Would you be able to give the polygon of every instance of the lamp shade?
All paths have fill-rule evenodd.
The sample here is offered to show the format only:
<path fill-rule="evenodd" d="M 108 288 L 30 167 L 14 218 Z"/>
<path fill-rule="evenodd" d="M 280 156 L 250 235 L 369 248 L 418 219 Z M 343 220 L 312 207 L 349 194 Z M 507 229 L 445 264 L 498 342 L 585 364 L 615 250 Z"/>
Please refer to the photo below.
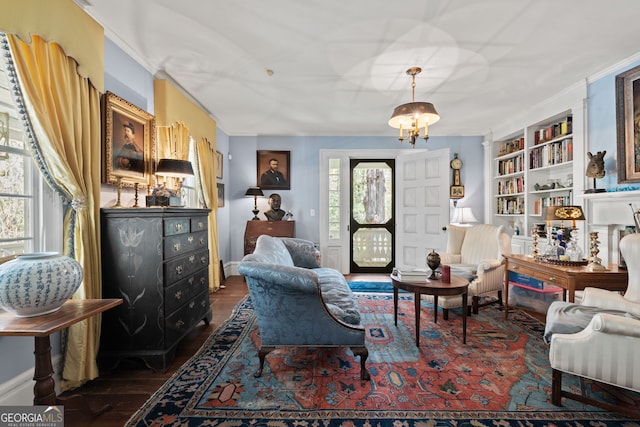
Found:
<path fill-rule="evenodd" d="M 472 211 L 471 207 L 455 207 L 453 216 L 452 223 L 457 224 L 466 224 L 478 222 Z"/>
<path fill-rule="evenodd" d="M 194 175 L 193 169 L 190 161 L 186 160 L 170 159 L 160 159 L 157 166 L 156 171 L 156 175 L 175 177 L 185 177 Z"/>
<path fill-rule="evenodd" d="M 418 127 L 424 127 L 424 125 L 431 125 L 437 122 L 440 118 L 433 104 L 428 102 L 412 102 L 397 106 L 394 110 L 388 124 L 390 127 L 398 129 L 402 127 L 406 129 L 411 127 L 415 120 L 417 119 Z"/>
<path fill-rule="evenodd" d="M 245 196 L 253 196 L 257 197 L 260 196 L 264 196 L 264 194 L 260 187 L 251 187 L 247 189 L 245 193 Z"/>
<path fill-rule="evenodd" d="M 581 221 L 585 220 L 584 214 L 580 206 L 548 206 L 545 210 L 543 217 L 543 220 L 548 221 Z"/>

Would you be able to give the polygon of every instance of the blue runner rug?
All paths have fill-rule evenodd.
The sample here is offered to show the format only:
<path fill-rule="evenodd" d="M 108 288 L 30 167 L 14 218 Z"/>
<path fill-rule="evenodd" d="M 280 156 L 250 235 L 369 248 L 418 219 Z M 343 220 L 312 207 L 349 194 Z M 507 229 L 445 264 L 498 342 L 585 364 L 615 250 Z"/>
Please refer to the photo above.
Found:
<path fill-rule="evenodd" d="M 357 292 L 375 292 L 373 293 L 381 292 L 388 293 L 393 292 L 393 287 L 391 282 L 379 282 L 357 281 L 349 281 L 348 284 L 352 291 Z"/>

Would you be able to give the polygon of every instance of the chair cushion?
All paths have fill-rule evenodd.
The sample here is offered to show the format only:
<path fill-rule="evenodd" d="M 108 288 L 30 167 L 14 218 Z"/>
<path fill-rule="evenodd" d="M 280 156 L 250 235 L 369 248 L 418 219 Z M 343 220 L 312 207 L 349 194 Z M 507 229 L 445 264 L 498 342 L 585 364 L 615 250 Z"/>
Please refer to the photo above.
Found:
<path fill-rule="evenodd" d="M 294 263 L 292 258 L 284 243 L 278 238 L 265 235 L 260 235 L 256 242 L 256 246 L 253 254 L 249 254 L 244 257 L 242 261 L 252 261 L 293 267 Z"/>
<path fill-rule="evenodd" d="M 343 275 L 336 270 L 329 268 L 316 268 L 312 270 L 317 273 L 322 296 L 326 306 L 337 319 L 349 324 L 356 325 L 360 325 L 360 315 L 355 297 L 348 285 Z"/>
<path fill-rule="evenodd" d="M 555 301 L 549 307 L 547 312 L 544 336 L 544 340 L 547 344 L 550 343 L 552 335 L 556 333 L 565 334 L 573 334 L 581 331 L 585 329 L 595 315 L 599 313 L 605 313 L 627 317 L 638 318 L 631 314 L 620 310 L 603 309 L 599 307 L 588 306 L 562 301 Z"/>

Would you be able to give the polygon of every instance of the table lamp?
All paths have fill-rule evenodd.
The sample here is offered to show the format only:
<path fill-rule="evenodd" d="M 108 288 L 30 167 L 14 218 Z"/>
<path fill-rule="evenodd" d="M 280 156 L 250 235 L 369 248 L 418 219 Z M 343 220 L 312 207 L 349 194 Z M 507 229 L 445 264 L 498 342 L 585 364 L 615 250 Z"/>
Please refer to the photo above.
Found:
<path fill-rule="evenodd" d="M 251 219 L 254 220 L 259 220 L 258 216 L 257 216 L 260 211 L 258 210 L 257 205 L 257 197 L 263 197 L 264 195 L 263 191 L 258 187 L 251 187 L 246 190 L 245 195 L 246 196 L 253 196 L 254 198 L 254 208 L 252 212 L 255 216 Z"/>
<path fill-rule="evenodd" d="M 172 159 L 165 158 L 159 160 L 156 170 L 156 175 L 167 177 L 173 177 L 178 179 L 177 193 L 180 194 L 183 179 L 189 176 L 193 176 L 194 172 L 190 161 L 186 160 Z M 164 185 L 166 188 L 166 180 Z"/>
<path fill-rule="evenodd" d="M 456 206 L 453 213 L 452 224 L 460 225 L 465 226 L 470 226 L 471 223 L 476 223 L 477 220 L 472 211 L 471 207 L 458 207 Z"/>

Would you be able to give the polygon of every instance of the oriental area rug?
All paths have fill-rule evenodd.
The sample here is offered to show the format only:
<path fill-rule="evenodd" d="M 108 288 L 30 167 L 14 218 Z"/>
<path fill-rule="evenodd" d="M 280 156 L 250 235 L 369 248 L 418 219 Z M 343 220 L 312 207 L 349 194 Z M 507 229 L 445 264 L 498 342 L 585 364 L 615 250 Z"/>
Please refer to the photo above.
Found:
<path fill-rule="evenodd" d="M 415 344 L 413 297 L 409 294 L 400 295 L 398 325 L 394 327 L 392 295 L 383 293 L 356 293 L 367 335 L 369 381 L 360 380 L 359 360 L 347 349 L 282 348 L 267 354 L 264 372 L 258 379 L 252 376 L 258 367 L 257 346 L 260 339 L 254 312 L 248 296 L 237 306 L 233 315 L 210 336 L 199 351 L 172 376 L 128 421 L 127 426 L 260 426 L 341 427 L 524 426 L 640 426 L 640 422 L 573 401 L 563 401 L 562 408 L 550 404 L 551 372 L 548 360 L 548 347 L 542 340 L 544 324 L 516 309 L 505 322 L 503 308 L 492 304 L 468 319 L 467 344 L 462 344 L 461 312 L 451 311 L 448 322 L 439 317 L 437 325 L 433 323 L 433 306 L 423 301 L 420 349 Z M 583 388 L 594 397 L 612 398 L 597 386 L 566 375 L 563 387 L 576 392 Z M 629 406 L 640 405 L 640 397 L 636 394 L 625 398 Z"/>

